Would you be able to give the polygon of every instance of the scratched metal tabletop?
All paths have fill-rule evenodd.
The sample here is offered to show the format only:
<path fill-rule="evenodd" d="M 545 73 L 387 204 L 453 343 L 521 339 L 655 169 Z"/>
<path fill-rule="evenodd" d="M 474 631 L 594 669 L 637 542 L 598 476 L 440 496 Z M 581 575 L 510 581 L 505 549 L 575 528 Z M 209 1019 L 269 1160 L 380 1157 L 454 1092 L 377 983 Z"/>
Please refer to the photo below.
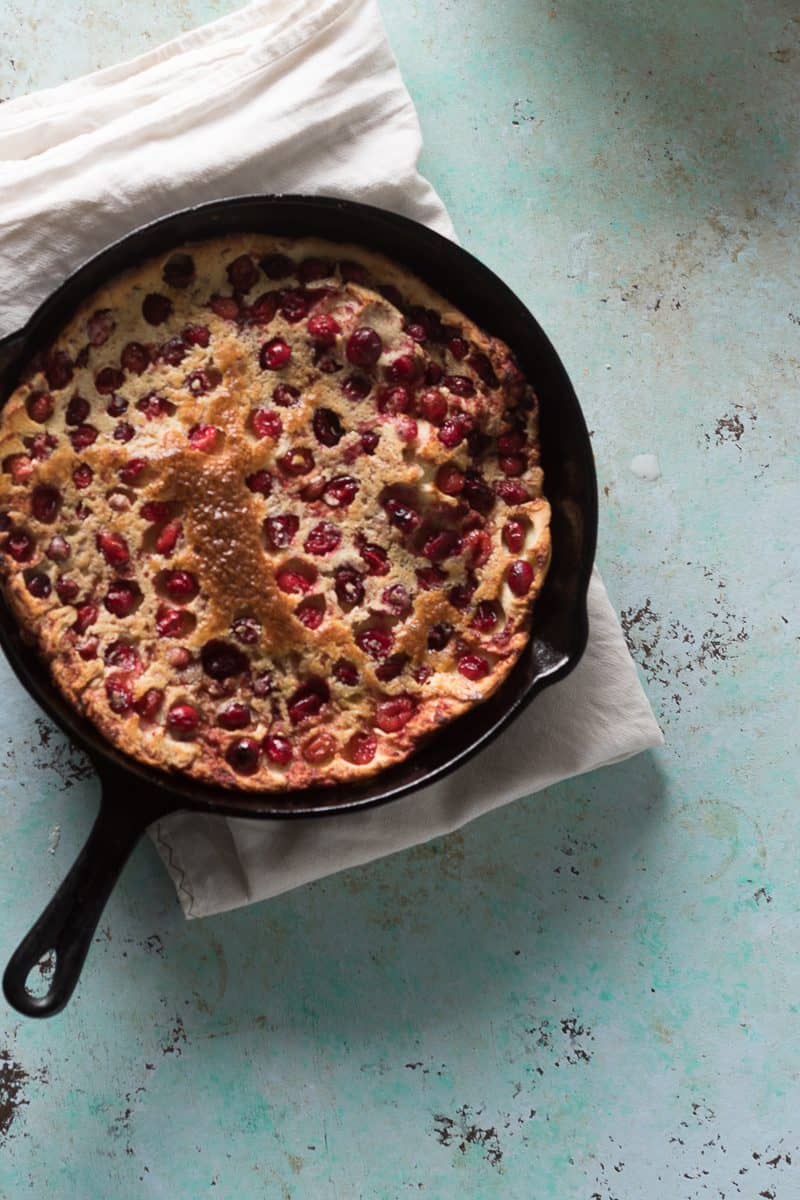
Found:
<path fill-rule="evenodd" d="M 382 0 L 385 22 L 425 130 L 424 168 L 447 202 L 462 239 L 524 298 L 553 338 L 579 391 L 592 431 L 603 497 L 599 562 L 667 738 L 666 748 L 512 805 L 447 838 L 238 913 L 186 924 L 153 847 L 141 844 L 111 901 L 73 1006 L 49 1023 L 23 1022 L 3 1006 L 0 1018 L 0 1194 L 4 1197 L 230 1197 L 473 1200 L 791 1200 L 800 1196 L 800 1011 L 796 665 L 797 608 L 796 465 L 800 320 L 797 184 L 799 24 L 787 0 L 697 0 L 680 11 L 653 0 L 509 0 L 498 6 L 478 0 Z M 0 957 L 3 963 L 76 854 L 95 812 L 98 786 L 86 761 L 53 729 L 3 667 L 0 694 Z M 235 0 L 144 0 L 121 6 L 74 0 L 6 0 L 0 11 L 0 96 L 13 97 L 118 60 L 236 7 Z"/>

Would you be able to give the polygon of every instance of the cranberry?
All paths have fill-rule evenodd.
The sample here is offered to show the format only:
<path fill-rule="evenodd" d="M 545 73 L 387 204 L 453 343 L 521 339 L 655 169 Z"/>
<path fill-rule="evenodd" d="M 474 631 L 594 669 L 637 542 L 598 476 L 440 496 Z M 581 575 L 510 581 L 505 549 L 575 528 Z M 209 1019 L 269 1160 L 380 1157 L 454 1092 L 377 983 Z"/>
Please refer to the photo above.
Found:
<path fill-rule="evenodd" d="M 136 670 L 141 666 L 140 658 L 135 648 L 130 643 L 120 640 L 116 640 L 108 646 L 104 654 L 105 664 L 130 672 Z"/>
<path fill-rule="evenodd" d="M 513 561 L 509 566 L 506 575 L 506 580 L 511 591 L 518 597 L 523 597 L 528 593 L 532 585 L 534 576 L 532 567 L 527 561 L 518 559 Z"/>
<path fill-rule="evenodd" d="M 131 685 L 124 675 L 119 673 L 113 673 L 106 678 L 105 689 L 109 705 L 114 714 L 125 715 L 133 708 L 133 695 Z"/>
<path fill-rule="evenodd" d="M 200 423 L 191 428 L 188 435 L 189 444 L 193 449 L 205 453 L 209 453 L 215 449 L 221 436 L 221 430 L 211 424 Z"/>
<path fill-rule="evenodd" d="M 373 366 L 378 360 L 383 350 L 383 344 L 379 335 L 375 330 L 367 326 L 363 326 L 353 330 L 346 344 L 346 354 L 349 361 L 355 365 L 363 367 Z"/>
<path fill-rule="evenodd" d="M 65 562 L 70 556 L 71 552 L 71 548 L 69 544 L 63 536 L 58 534 L 53 536 L 45 550 L 45 554 L 51 561 L 58 562 Z"/>
<path fill-rule="evenodd" d="M 415 376 L 418 370 L 417 363 L 412 354 L 401 354 L 385 367 L 385 377 L 391 383 L 401 384 L 410 382 Z"/>
<path fill-rule="evenodd" d="M 155 326 L 161 324 L 167 320 L 173 311 L 172 303 L 167 296 L 157 293 L 149 293 L 142 302 L 142 315 L 148 323 Z"/>
<path fill-rule="evenodd" d="M 410 405 L 410 397 L 407 389 L 401 385 L 396 387 L 385 388 L 380 391 L 377 398 L 377 404 L 379 412 L 394 415 L 405 413 Z"/>
<path fill-rule="evenodd" d="M 173 705 L 167 714 L 166 725 L 171 733 L 190 734 L 194 732 L 200 723 L 200 713 L 195 706 L 185 703 L 178 703 Z"/>
<path fill-rule="evenodd" d="M 311 337 L 319 344 L 325 346 L 331 346 L 335 344 L 337 335 L 341 332 L 341 327 L 333 316 L 326 314 L 317 314 L 310 317 L 307 324 L 307 329 Z"/>
<path fill-rule="evenodd" d="M 367 565 L 368 574 L 381 576 L 390 573 L 390 564 L 388 554 L 383 548 L 373 543 L 363 543 L 359 548 L 360 556 Z"/>
<path fill-rule="evenodd" d="M 243 254 L 238 257 L 227 266 L 226 271 L 229 280 L 232 286 L 236 291 L 243 292 L 249 291 L 257 281 L 259 276 L 258 268 L 249 255 Z"/>
<path fill-rule="evenodd" d="M 524 449 L 526 445 L 526 438 L 522 432 L 517 430 L 500 435 L 497 440 L 497 448 L 500 455 L 514 454 Z"/>
<path fill-rule="evenodd" d="M 360 439 L 362 451 L 369 456 L 373 454 L 379 442 L 380 436 L 376 431 L 368 430 L 362 433 Z"/>
<path fill-rule="evenodd" d="M 314 468 L 314 458 L 312 453 L 309 449 L 301 447 L 295 447 L 277 460 L 278 465 L 285 474 L 295 477 L 307 474 Z"/>
<path fill-rule="evenodd" d="M 431 388 L 422 393 L 418 401 L 418 410 L 420 415 L 431 423 L 438 426 L 443 422 L 447 414 L 448 406 L 446 397 L 438 389 Z"/>
<path fill-rule="evenodd" d="M 183 330 L 181 336 L 186 344 L 192 346 L 198 346 L 205 348 L 209 345 L 210 337 L 210 331 L 207 326 L 189 323 Z"/>
<path fill-rule="evenodd" d="M 405 727 L 414 714 L 415 708 L 414 701 L 409 697 L 401 696 L 383 701 L 377 705 L 375 712 L 375 724 L 383 731 L 389 733 L 397 732 Z"/>
<path fill-rule="evenodd" d="M 78 452 L 86 448 L 94 443 L 98 436 L 98 431 L 94 426 L 87 424 L 82 424 L 70 434 L 70 440 L 74 450 Z"/>
<path fill-rule="evenodd" d="M 264 523 L 264 531 L 269 546 L 274 550 L 284 549 L 291 544 L 299 528 L 299 518 L 293 514 L 285 514 L 267 518 Z"/>
<path fill-rule="evenodd" d="M 97 657 L 99 645 L 99 640 L 96 636 L 85 640 L 76 645 L 77 652 L 84 661 L 89 661 Z"/>
<path fill-rule="evenodd" d="M 428 634 L 427 645 L 430 650 L 435 652 L 443 650 L 447 645 L 451 638 L 453 633 L 453 626 L 445 621 L 431 627 Z"/>
<path fill-rule="evenodd" d="M 308 554 L 323 555 L 334 552 L 341 543 L 341 532 L 336 526 L 328 522 L 320 522 L 311 529 L 304 542 L 304 548 Z"/>
<path fill-rule="evenodd" d="M 345 378 L 341 384 L 341 389 L 346 398 L 353 402 L 357 402 L 364 399 L 368 396 L 372 386 L 370 380 L 361 374 L 353 373 Z"/>
<path fill-rule="evenodd" d="M 262 469 L 246 477 L 246 485 L 250 491 L 265 496 L 269 496 L 272 490 L 273 480 L 269 471 Z"/>
<path fill-rule="evenodd" d="M 307 718 L 318 715 L 322 708 L 328 702 L 330 695 L 328 685 L 323 679 L 314 677 L 310 679 L 296 690 L 287 702 L 287 711 L 292 724 L 297 724 Z"/>
<path fill-rule="evenodd" d="M 146 346 L 137 342 L 129 342 L 123 349 L 120 356 L 121 365 L 127 370 L 139 375 L 150 365 L 150 355 Z"/>
<path fill-rule="evenodd" d="M 110 309 L 102 309 L 94 312 L 87 322 L 87 332 L 90 344 L 96 347 L 105 343 L 114 329 L 116 324 L 112 317 Z"/>
<path fill-rule="evenodd" d="M 471 418 L 461 412 L 445 419 L 438 432 L 438 438 L 446 448 L 452 449 L 460 445 L 471 429 Z"/>
<path fill-rule="evenodd" d="M 176 366 L 180 364 L 186 355 L 188 349 L 182 337 L 176 335 L 171 338 L 161 346 L 159 353 L 161 359 L 170 365 Z"/>
<path fill-rule="evenodd" d="M 132 582 L 115 580 L 110 586 L 104 600 L 105 607 L 111 614 L 121 618 L 128 616 L 134 609 L 141 599 L 141 592 L 137 584 Z"/>
<path fill-rule="evenodd" d="M 56 579 L 55 589 L 58 596 L 62 603 L 67 604 L 71 604 L 77 597 L 79 593 L 79 588 L 77 583 L 73 580 L 63 577 Z M 95 609 L 95 617 L 97 610 Z"/>
<path fill-rule="evenodd" d="M 24 531 L 17 530 L 11 532 L 7 535 L 5 547 L 8 554 L 17 562 L 26 562 L 30 560 L 33 554 L 35 544 L 33 538 Z"/>
<path fill-rule="evenodd" d="M 398 677 L 403 671 L 407 665 L 410 657 L 404 653 L 400 653 L 389 656 L 380 665 L 375 668 L 375 677 L 382 682 L 388 682 Z"/>
<path fill-rule="evenodd" d="M 363 577 L 354 567 L 345 565 L 337 568 L 334 573 L 334 585 L 337 598 L 342 608 L 350 608 L 361 604 L 365 596 Z"/>
<path fill-rule="evenodd" d="M 73 377 L 73 364 L 68 354 L 62 350 L 54 350 L 47 357 L 44 364 L 44 372 L 49 386 L 53 389 L 60 389 L 66 387 Z"/>
<path fill-rule="evenodd" d="M 281 293 L 280 300 L 280 313 L 289 324 L 297 324 L 307 316 L 309 305 L 308 299 L 304 291 L 290 289 Z"/>
<path fill-rule="evenodd" d="M 80 490 L 84 490 L 91 485 L 94 475 L 92 468 L 88 464 L 82 463 L 77 466 L 73 472 L 72 476 L 75 487 Z"/>
<path fill-rule="evenodd" d="M 195 396 L 205 395 L 218 386 L 222 378 L 221 373 L 212 366 L 207 369 L 200 369 L 190 372 L 184 381 L 184 386 Z"/>
<path fill-rule="evenodd" d="M 123 442 L 127 442 L 131 440 L 135 434 L 133 426 L 126 422 L 118 422 L 114 429 L 113 434 L 114 439 Z"/>
<path fill-rule="evenodd" d="M 312 421 L 312 426 L 316 439 L 323 445 L 329 447 L 336 446 L 341 439 L 344 433 L 339 416 L 335 411 L 323 407 L 315 410 Z"/>
<path fill-rule="evenodd" d="M 344 748 L 343 756 L 355 765 L 363 766 L 369 764 L 374 758 L 377 750 L 378 742 L 376 735 L 366 731 L 359 731 L 351 736 Z"/>
<path fill-rule="evenodd" d="M 457 552 L 460 545 L 460 539 L 457 533 L 451 530 L 444 530 L 427 538 L 423 546 L 423 555 L 432 562 L 442 562 Z"/>
<path fill-rule="evenodd" d="M 127 544 L 123 536 L 117 533 L 104 532 L 97 533 L 96 544 L 108 564 L 114 567 L 120 567 L 126 565 L 130 559 L 130 555 Z"/>
<path fill-rule="evenodd" d="M 419 527 L 420 521 L 419 513 L 412 507 L 395 498 L 389 498 L 383 503 L 391 524 L 406 534 L 412 533 Z"/>
<path fill-rule="evenodd" d="M 143 413 L 148 421 L 155 420 L 174 413 L 175 409 L 173 405 L 168 401 L 154 392 L 150 392 L 138 400 L 135 407 L 139 412 Z"/>
<path fill-rule="evenodd" d="M 530 498 L 526 486 L 518 481 L 509 479 L 505 479 L 496 482 L 494 485 L 494 491 L 504 502 L 510 505 L 524 503 Z"/>
<path fill-rule="evenodd" d="M 94 382 L 96 390 L 101 394 L 108 395 L 112 393 L 122 386 L 125 377 L 122 371 L 109 366 L 102 369 L 95 375 Z"/>
<path fill-rule="evenodd" d="M 393 646 L 394 638 L 391 631 L 374 628 L 360 630 L 356 635 L 355 640 L 360 649 L 373 658 L 378 659 L 385 658 L 390 652 Z"/>
<path fill-rule="evenodd" d="M 169 504 L 165 502 L 155 501 L 146 501 L 141 505 L 140 512 L 143 518 L 147 521 L 153 523 L 159 523 L 167 520 L 171 514 L 171 508 Z"/>
<path fill-rule="evenodd" d="M 447 581 L 448 575 L 437 566 L 418 568 L 415 573 L 417 581 L 421 589 L 425 591 L 433 590 L 440 587 Z"/>
<path fill-rule="evenodd" d="M 486 514 L 490 512 L 495 502 L 494 494 L 485 481 L 477 471 L 470 470 L 467 474 L 463 494 L 470 507 L 479 513 Z"/>
<path fill-rule="evenodd" d="M 214 294 L 209 301 L 209 306 L 216 315 L 225 320 L 234 321 L 239 317 L 240 309 L 238 302 L 233 297 Z"/>
<path fill-rule="evenodd" d="M 276 765 L 285 766 L 291 762 L 293 755 L 292 743 L 287 738 L 279 734 L 269 734 L 263 739 L 262 746 L 269 761 Z"/>
<path fill-rule="evenodd" d="M 202 647 L 200 655 L 204 672 L 214 679 L 222 680 L 242 673 L 248 667 L 248 660 L 245 654 L 232 644 L 220 639 L 212 639 Z"/>
<path fill-rule="evenodd" d="M 489 358 L 483 352 L 475 352 L 468 358 L 468 363 L 485 385 L 491 388 L 495 388 L 499 386 L 499 381 Z"/>
<path fill-rule="evenodd" d="M 15 484 L 21 485 L 27 482 L 33 474 L 33 464 L 31 460 L 27 455 L 16 454 L 9 456 L 3 460 L 3 470 L 10 473 Z"/>
<path fill-rule="evenodd" d="M 238 641 L 246 645 L 252 645 L 258 642 L 262 634 L 262 627 L 258 621 L 254 618 L 245 616 L 234 619 L 231 625 L 231 631 Z"/>
<path fill-rule="evenodd" d="M 275 404 L 281 407 L 289 407 L 294 405 L 299 399 L 301 394 L 299 389 L 291 385 L 281 383 L 276 386 L 272 394 L 272 398 Z"/>
<path fill-rule="evenodd" d="M 178 670 L 183 670 L 191 664 L 193 660 L 191 652 L 185 647 L 169 647 L 165 652 L 164 656 L 169 665 Z"/>
<path fill-rule="evenodd" d="M 292 352 L 291 348 L 283 338 L 277 337 L 263 344 L 259 354 L 259 362 L 262 369 L 267 370 L 278 370 L 284 368 L 290 360 Z"/>
<path fill-rule="evenodd" d="M 416 682 L 422 685 L 430 679 L 433 673 L 432 669 L 426 665 L 422 665 L 412 671 L 412 676 Z"/>
<path fill-rule="evenodd" d="M 187 601 L 192 599 L 198 594 L 199 586 L 196 579 L 191 573 L 184 570 L 174 570 L 167 572 L 164 581 L 164 587 L 168 595 L 175 601 Z"/>
<path fill-rule="evenodd" d="M 463 490 L 465 482 L 465 478 L 462 472 L 458 468 L 451 464 L 444 464 L 437 472 L 435 480 L 436 486 L 443 494 L 451 496 L 459 495 Z"/>
<path fill-rule="evenodd" d="M 341 277 L 344 282 L 353 282 L 364 285 L 369 284 L 369 274 L 365 267 L 361 264 L 350 260 L 343 260 L 338 264 Z"/>
<path fill-rule="evenodd" d="M 333 272 L 333 267 L 331 263 L 320 258 L 314 257 L 310 257 L 301 262 L 297 273 L 300 280 L 304 283 L 310 283 L 331 276 Z"/>
<path fill-rule="evenodd" d="M 451 355 L 458 361 L 464 360 L 469 351 L 469 344 L 463 337 L 457 336 L 449 339 L 447 343 L 447 348 Z"/>
<path fill-rule="evenodd" d="M 127 400 L 123 397 L 116 394 L 113 394 L 107 403 L 106 410 L 109 415 L 116 417 L 120 416 L 127 411 L 129 405 Z"/>
<path fill-rule="evenodd" d="M 401 618 L 407 616 L 412 606 L 412 600 L 407 588 L 401 582 L 384 589 L 381 597 L 382 601 L 394 615 Z"/>
<path fill-rule="evenodd" d="M 253 412 L 251 419 L 253 430 L 257 437 L 277 440 L 282 433 L 283 425 L 280 415 L 274 410 L 259 408 Z"/>
<path fill-rule="evenodd" d="M 232 741 L 227 748 L 225 757 L 228 764 L 237 774 L 246 775 L 253 775 L 258 768 L 260 753 L 260 747 L 258 742 L 251 738 L 244 737 Z"/>
<path fill-rule="evenodd" d="M 448 592 L 447 599 L 452 606 L 460 611 L 466 610 L 470 606 L 475 589 L 475 585 L 471 583 L 460 584 L 455 586 Z"/>
<path fill-rule="evenodd" d="M 436 362 L 430 362 L 426 368 L 424 378 L 425 384 L 430 387 L 434 387 L 440 383 L 443 377 L 443 370 Z"/>
<path fill-rule="evenodd" d="M 514 454 L 515 455 L 503 455 L 499 457 L 498 462 L 501 471 L 508 477 L 517 477 L 523 474 L 526 468 L 526 461 L 523 456 Z"/>
<path fill-rule="evenodd" d="M 90 626 L 94 624 L 98 616 L 98 610 L 96 606 L 90 603 L 86 603 L 76 608 L 76 619 L 72 627 L 76 633 L 83 634 Z"/>
<path fill-rule="evenodd" d="M 267 326 L 274 317 L 277 310 L 278 300 L 276 293 L 272 292 L 267 292 L 260 295 L 254 302 L 248 313 L 250 323 L 260 326 Z"/>
<path fill-rule="evenodd" d="M 181 252 L 176 252 L 169 257 L 165 263 L 162 272 L 162 278 L 169 286 L 181 289 L 188 287 L 195 277 L 195 265 L 191 256 Z"/>
<path fill-rule="evenodd" d="M 525 527 L 521 521 L 515 519 L 511 519 L 503 526 L 502 535 L 502 539 L 507 548 L 516 554 L 521 550 L 525 540 Z"/>
<path fill-rule="evenodd" d="M 332 672 L 337 681 L 346 686 L 354 686 L 358 683 L 359 677 L 357 669 L 353 663 L 344 659 L 340 659 L 333 665 Z"/>
<path fill-rule="evenodd" d="M 49 458 L 58 443 L 58 439 L 49 433 L 42 431 L 30 437 L 23 437 L 24 444 L 28 448 L 32 458 L 39 460 L 45 460 Z"/>
<path fill-rule="evenodd" d="M 65 424 L 73 426 L 77 426 L 83 423 L 90 413 L 90 402 L 77 393 L 75 393 L 70 400 L 65 412 Z"/>
<path fill-rule="evenodd" d="M 462 548 L 471 566 L 480 567 L 484 566 L 491 556 L 492 548 L 492 543 L 490 535 L 482 529 L 472 529 L 463 537 Z"/>
<path fill-rule="evenodd" d="M 499 617 L 496 607 L 491 601 L 483 600 L 477 606 L 471 624 L 472 628 L 480 632 L 488 632 L 493 629 L 497 625 Z"/>
<path fill-rule="evenodd" d="M 34 518 L 43 523 L 51 523 L 56 519 L 61 503 L 61 494 L 58 489 L 50 486 L 38 485 L 31 494 L 31 512 Z"/>
<path fill-rule="evenodd" d="M 48 576 L 42 572 L 35 572 L 27 576 L 26 581 L 26 586 L 29 593 L 36 598 L 45 599 L 51 594 L 51 582 Z"/>
<path fill-rule="evenodd" d="M 334 477 L 325 487 L 323 495 L 324 502 L 329 506 L 343 508 L 348 507 L 354 500 L 359 487 L 358 481 L 352 476 L 343 475 Z"/>
<path fill-rule="evenodd" d="M 303 757 L 310 765 L 320 765 L 330 761 L 336 751 L 336 742 L 329 734 L 321 732 L 313 735 L 302 747 Z"/>
<path fill-rule="evenodd" d="M 163 703 L 164 695 L 163 690 L 156 688 L 152 688 L 146 690 L 134 703 L 133 707 L 136 713 L 143 719 L 151 721 L 154 720 Z"/>
<path fill-rule="evenodd" d="M 428 333 L 424 324 L 417 322 L 407 322 L 404 327 L 406 332 L 410 338 L 419 344 L 424 344 L 428 339 Z"/>
<path fill-rule="evenodd" d="M 322 597 L 310 597 L 299 604 L 294 614 L 307 629 L 316 630 L 322 623 L 325 612 L 325 603 Z"/>
<path fill-rule="evenodd" d="M 475 395 L 475 387 L 471 379 L 467 376 L 452 374 L 454 375 L 445 375 L 442 382 L 443 387 L 447 388 L 451 393 L 462 398 L 468 398 Z"/>
<path fill-rule="evenodd" d="M 269 279 L 274 280 L 278 280 L 283 279 L 293 274 L 295 269 L 294 263 L 286 255 L 279 253 L 272 253 L 261 259 L 260 264 L 262 269 Z"/>
<path fill-rule="evenodd" d="M 279 589 L 288 594 L 303 594 L 310 591 L 317 577 L 316 568 L 308 568 L 309 572 L 313 570 L 313 576 L 290 568 L 284 568 L 277 573 L 276 582 Z"/>
<path fill-rule="evenodd" d="M 457 670 L 465 677 L 472 681 L 478 681 L 484 678 L 489 672 L 489 664 L 485 659 L 477 655 L 471 654 L 467 654 L 458 659 Z"/>
<path fill-rule="evenodd" d="M 229 731 L 245 728 L 251 723 L 251 713 L 249 708 L 245 703 L 233 702 L 218 712 L 216 720 L 217 725 Z"/>
<path fill-rule="evenodd" d="M 182 532 L 182 524 L 179 520 L 174 520 L 165 525 L 158 535 L 155 542 L 155 548 L 158 553 L 165 555 L 172 553 Z"/>
<path fill-rule="evenodd" d="M 40 391 L 34 391 L 28 397 L 26 403 L 26 410 L 31 420 L 42 424 L 46 422 L 52 414 L 54 406 L 53 400 L 49 393 Z"/>

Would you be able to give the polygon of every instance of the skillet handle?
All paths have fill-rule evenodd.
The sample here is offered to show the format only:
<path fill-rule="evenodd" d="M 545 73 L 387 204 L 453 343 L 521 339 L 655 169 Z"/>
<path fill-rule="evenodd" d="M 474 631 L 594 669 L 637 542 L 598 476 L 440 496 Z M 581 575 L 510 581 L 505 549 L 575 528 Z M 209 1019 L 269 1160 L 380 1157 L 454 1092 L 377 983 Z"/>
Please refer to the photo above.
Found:
<path fill-rule="evenodd" d="M 108 898 L 130 854 L 147 826 L 176 807 L 173 799 L 131 795 L 129 784 L 107 777 L 103 781 L 103 797 L 100 810 L 84 847 L 53 898 L 13 954 L 3 976 L 3 990 L 8 1003 L 23 1015 L 40 1018 L 55 1015 L 65 1007 L 77 983 L 97 925 Z M 45 995 L 34 995 L 25 988 L 29 973 L 49 952 L 54 954 L 56 963 Z"/>

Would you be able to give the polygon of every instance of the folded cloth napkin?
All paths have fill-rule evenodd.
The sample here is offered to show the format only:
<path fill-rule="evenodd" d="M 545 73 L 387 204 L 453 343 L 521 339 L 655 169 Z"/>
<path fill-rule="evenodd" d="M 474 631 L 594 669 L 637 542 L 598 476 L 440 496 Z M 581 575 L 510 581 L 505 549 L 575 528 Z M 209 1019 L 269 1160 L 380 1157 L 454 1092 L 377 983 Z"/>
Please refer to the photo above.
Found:
<path fill-rule="evenodd" d="M 416 170 L 422 138 L 415 111 L 392 56 L 374 0 L 259 0 L 242 9 L 129 62 L 0 106 L 0 332 L 13 332 L 64 276 L 90 255 L 137 225 L 189 204 L 247 192 L 311 192 L 353 197 L 406 214 L 452 238 L 453 228 L 438 195 Z M 477 816 L 556 781 L 619 760 L 660 743 L 661 737 L 598 573 L 590 588 L 590 640 L 584 659 L 570 677 L 543 693 L 523 716 L 477 759 L 437 784 L 382 808 L 329 820 L 262 822 L 180 813 L 159 822 L 150 831 L 170 873 L 187 916 L 203 916 L 265 898 L 326 875 L 452 831 Z"/>

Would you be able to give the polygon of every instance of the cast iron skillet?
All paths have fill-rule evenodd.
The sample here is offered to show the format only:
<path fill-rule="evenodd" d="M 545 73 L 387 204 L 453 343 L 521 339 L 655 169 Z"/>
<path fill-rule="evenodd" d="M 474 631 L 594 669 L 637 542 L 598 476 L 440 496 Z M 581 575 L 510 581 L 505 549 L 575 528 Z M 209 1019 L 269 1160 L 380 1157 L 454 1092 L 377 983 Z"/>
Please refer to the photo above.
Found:
<path fill-rule="evenodd" d="M 0 342 L 0 404 L 8 398 L 23 363 L 56 335 L 86 296 L 119 272 L 184 241 L 243 231 L 293 236 L 315 235 L 337 242 L 349 241 L 380 251 L 411 269 L 483 327 L 509 343 L 541 399 L 541 438 L 547 494 L 552 506 L 553 559 L 546 585 L 537 603 L 534 636 L 504 684 L 486 701 L 425 742 L 412 757 L 359 786 L 308 789 L 280 794 L 237 793 L 204 785 L 137 763 L 110 744 L 60 696 L 38 656 L 22 642 L 14 619 L 0 600 L 0 642 L 20 682 L 59 727 L 87 752 L 102 780 L 100 813 L 84 847 L 58 891 L 11 958 L 2 981 L 8 1003 L 26 1016 L 45 1017 L 61 1011 L 73 993 L 103 907 L 132 849 L 147 826 L 172 811 L 188 810 L 250 818 L 329 817 L 385 803 L 443 776 L 491 741 L 546 686 L 564 677 L 580 659 L 588 634 L 586 596 L 595 548 L 597 520 L 596 480 L 589 436 L 575 393 L 554 349 L 530 312 L 492 272 L 458 246 L 409 219 L 373 207 L 337 199 L 302 196 L 249 196 L 228 199 L 184 210 L 138 229 L 100 253 L 66 279 L 36 311 L 24 328 Z M 56 961 L 46 994 L 34 996 L 25 987 L 30 970 L 50 951 Z"/>

